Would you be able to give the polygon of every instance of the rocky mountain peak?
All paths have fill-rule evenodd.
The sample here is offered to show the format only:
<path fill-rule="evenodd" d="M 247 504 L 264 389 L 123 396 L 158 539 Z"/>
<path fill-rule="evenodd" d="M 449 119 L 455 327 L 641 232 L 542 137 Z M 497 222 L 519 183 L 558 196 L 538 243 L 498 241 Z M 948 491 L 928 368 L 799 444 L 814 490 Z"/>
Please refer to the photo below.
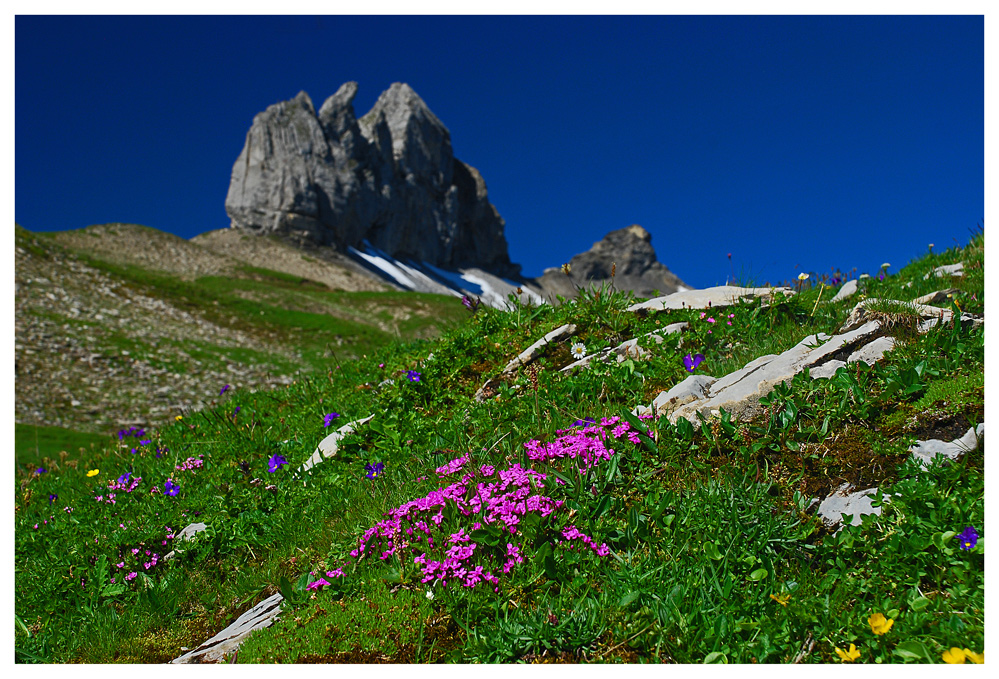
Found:
<path fill-rule="evenodd" d="M 657 259 L 650 232 L 636 224 L 609 233 L 593 245 L 589 251 L 576 255 L 569 261 L 570 273 L 568 277 L 558 268 L 547 269 L 538 282 L 543 289 L 568 297 L 575 297 L 575 287 L 584 287 L 609 281 L 612 277 L 617 289 L 632 289 L 637 297 L 650 297 L 656 294 L 667 294 L 689 288 L 682 281 Z"/>
<path fill-rule="evenodd" d="M 358 92 L 358 84 L 352 81 L 342 85 L 335 94 L 330 96 L 324 103 L 319 112 L 318 117 L 320 123 L 329 137 L 338 139 L 347 131 L 357 126 L 353 105 L 353 100 Z"/>
<path fill-rule="evenodd" d="M 651 244 L 651 234 L 639 225 L 635 224 L 625 228 L 609 232 L 604 238 L 593 245 L 590 251 L 576 256 L 570 261 L 573 269 L 586 279 L 602 279 L 611 277 L 611 265 L 616 264 L 616 273 L 624 275 L 643 275 L 657 264 L 665 269 L 657 260 L 656 254 Z"/>
<path fill-rule="evenodd" d="M 502 218 L 488 200 L 484 182 L 477 172 L 453 156 L 449 131 L 410 86 L 398 82 L 382 93 L 371 110 L 358 121 L 352 107 L 358 83 L 347 82 L 325 101 L 317 116 L 308 95 L 302 92 L 291 101 L 274 104 L 255 118 L 234 167 L 225 206 L 235 228 L 283 235 L 302 245 L 332 245 L 342 250 L 362 246 L 364 240 L 395 258 L 419 261 L 442 267 L 474 266 L 506 276 L 517 276 L 520 267 L 510 263 Z"/>

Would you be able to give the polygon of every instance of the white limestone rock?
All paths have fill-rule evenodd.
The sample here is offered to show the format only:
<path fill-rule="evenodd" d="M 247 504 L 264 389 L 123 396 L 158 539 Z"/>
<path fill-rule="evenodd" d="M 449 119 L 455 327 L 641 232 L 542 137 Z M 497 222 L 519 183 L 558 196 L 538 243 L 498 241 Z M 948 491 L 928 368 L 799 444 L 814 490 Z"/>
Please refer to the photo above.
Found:
<path fill-rule="evenodd" d="M 859 525 L 862 521 L 862 516 L 870 514 L 881 516 L 881 507 L 872 507 L 872 498 L 878 491 L 877 487 L 856 491 L 851 483 L 844 483 L 833 493 L 827 497 L 820 503 L 817 514 L 829 529 L 838 525 L 842 528 L 842 518 L 845 513 L 851 515 L 851 525 Z M 890 496 L 884 495 L 886 502 Z"/>
<path fill-rule="evenodd" d="M 190 524 L 180 531 L 175 537 L 175 539 L 185 542 L 190 540 L 197 534 L 206 530 L 208 526 L 204 523 L 199 522 Z M 163 560 L 168 561 L 176 557 L 176 550 L 172 550 L 164 556 Z"/>
<path fill-rule="evenodd" d="M 563 336 L 570 336 L 576 333 L 577 327 L 575 324 L 565 324 L 551 331 L 530 346 L 509 362 L 504 368 L 502 372 L 507 374 L 511 373 L 519 367 L 527 364 L 534 360 L 539 350 L 546 345 Z"/>
<path fill-rule="evenodd" d="M 873 365 L 883 357 L 884 353 L 893 349 L 896 343 L 895 339 L 890 336 L 884 336 L 878 338 L 862 347 L 850 355 L 847 359 L 847 363 L 853 363 L 858 361 L 862 361 L 868 365 Z"/>
<path fill-rule="evenodd" d="M 172 664 L 220 663 L 236 652 L 240 644 L 254 631 L 270 626 L 281 612 L 284 597 L 280 594 L 274 594 L 244 613 L 226 628 L 196 648 L 172 660 Z"/>
<path fill-rule="evenodd" d="M 853 279 L 843 284 L 842 286 L 836 294 L 830 301 L 834 303 L 851 296 L 857 292 L 858 288 L 858 279 Z"/>
<path fill-rule="evenodd" d="M 357 428 L 374 418 L 374 414 L 367 417 L 352 421 L 342 426 L 321 440 L 313 454 L 297 471 L 304 472 L 309 470 L 324 459 L 334 456 L 338 450 L 339 441 L 344 437 L 356 431 Z"/>
<path fill-rule="evenodd" d="M 813 367 L 809 369 L 809 374 L 812 379 L 830 378 L 834 376 L 837 370 L 841 367 L 846 366 L 846 361 L 838 360 L 833 359 L 821 365 Z"/>
<path fill-rule="evenodd" d="M 758 401 L 773 389 L 776 384 L 785 382 L 801 371 L 851 353 L 858 347 L 870 342 L 884 332 L 879 322 L 874 320 L 849 332 L 831 337 L 825 334 L 811 335 L 781 354 L 762 356 L 749 363 L 745 367 L 719 379 L 710 386 L 708 396 L 679 407 L 668 416 L 673 423 L 681 416 L 696 424 L 698 420 L 698 413 L 705 417 L 710 417 L 712 412 L 723 408 L 739 420 L 751 419 L 763 410 Z M 657 409 L 657 415 L 663 414 Z"/>
<path fill-rule="evenodd" d="M 734 286 L 717 286 L 711 288 L 696 290 L 686 290 L 644 301 L 630 306 L 626 311 L 636 311 L 644 309 L 652 311 L 687 308 L 702 309 L 728 306 L 736 303 L 740 300 L 751 300 L 757 298 L 769 299 L 778 291 L 787 296 L 795 295 L 795 291 L 790 288 L 777 287 L 745 288 Z"/>
<path fill-rule="evenodd" d="M 603 361 L 608 360 L 611 355 L 616 355 L 618 362 L 622 362 L 628 358 L 639 359 L 645 358 L 649 352 L 638 344 L 639 340 L 650 339 L 657 344 L 662 344 L 664 335 L 679 332 L 689 326 L 685 321 L 667 325 L 663 328 L 626 341 L 613 348 L 607 348 L 584 357 L 560 369 L 560 372 L 570 372 L 588 366 L 592 361 L 597 360 Z"/>
<path fill-rule="evenodd" d="M 909 450 L 924 468 L 930 465 L 932 461 L 938 457 L 942 457 L 948 460 L 953 460 L 968 452 L 975 450 L 983 438 L 985 425 L 981 423 L 976 427 L 969 428 L 965 435 L 958 439 L 949 442 L 933 439 L 926 441 L 917 441 Z"/>
<path fill-rule="evenodd" d="M 953 314 L 951 310 L 919 303 L 890 300 L 893 302 L 904 307 L 922 319 L 918 327 L 919 333 L 924 333 L 937 325 L 942 320 L 944 324 L 950 323 Z M 847 332 L 867 322 L 873 314 L 869 307 L 878 305 L 882 300 L 875 298 L 868 298 L 860 302 L 854 307 L 841 327 L 839 332 Z M 960 319 L 962 327 L 978 328 L 985 322 L 982 317 L 970 313 L 962 312 Z"/>
<path fill-rule="evenodd" d="M 681 382 L 673 386 L 669 391 L 661 392 L 653 401 L 653 408 L 655 412 L 668 412 L 686 404 L 697 400 L 707 398 L 710 386 L 717 382 L 717 378 L 707 375 L 695 374 L 689 376 Z"/>
<path fill-rule="evenodd" d="M 930 273 L 924 275 L 923 279 L 928 280 L 931 275 L 942 278 L 947 276 L 956 277 L 964 277 L 963 262 L 959 262 L 954 264 L 941 266 L 936 268 Z"/>
<path fill-rule="evenodd" d="M 939 304 L 947 302 L 955 296 L 960 294 L 961 290 L 954 288 L 947 288 L 949 289 L 940 290 L 918 297 L 911 301 L 916 304 L 927 305 Z"/>

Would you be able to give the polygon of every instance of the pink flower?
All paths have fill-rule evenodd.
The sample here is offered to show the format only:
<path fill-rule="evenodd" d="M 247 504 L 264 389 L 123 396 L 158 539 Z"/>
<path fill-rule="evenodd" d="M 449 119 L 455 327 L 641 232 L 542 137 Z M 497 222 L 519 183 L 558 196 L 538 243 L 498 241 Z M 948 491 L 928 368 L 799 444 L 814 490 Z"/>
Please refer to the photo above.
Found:
<path fill-rule="evenodd" d="M 711 323 L 715 323 L 716 322 L 714 318 L 713 317 L 709 317 L 707 320 L 707 322 Z"/>
<path fill-rule="evenodd" d="M 327 586 L 331 584 L 323 578 L 320 578 L 307 585 L 306 590 L 317 590 L 324 586 Z"/>

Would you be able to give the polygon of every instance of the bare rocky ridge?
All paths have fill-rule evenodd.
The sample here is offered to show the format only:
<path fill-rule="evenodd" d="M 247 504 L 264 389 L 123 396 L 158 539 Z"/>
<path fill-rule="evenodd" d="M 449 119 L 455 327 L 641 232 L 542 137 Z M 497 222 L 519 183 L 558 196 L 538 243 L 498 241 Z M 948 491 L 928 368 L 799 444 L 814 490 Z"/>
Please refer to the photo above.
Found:
<path fill-rule="evenodd" d="M 323 284 L 333 290 L 356 291 L 380 291 L 392 289 L 390 285 L 374 277 L 352 260 L 338 253 L 333 248 L 312 248 L 307 255 L 301 249 L 273 238 L 262 238 L 232 229 L 220 229 L 195 236 L 189 241 L 210 251 L 252 266 L 276 271 Z"/>
<path fill-rule="evenodd" d="M 333 290 L 358 291 L 375 291 L 393 289 L 392 285 L 382 282 L 352 260 L 329 248 L 315 248 L 309 254 L 276 238 L 261 237 L 229 229 L 222 229 L 201 234 L 189 240 L 149 227 L 134 224 L 113 223 L 48 234 L 44 236 L 69 249 L 86 253 L 110 263 L 137 266 L 144 269 L 167 273 L 188 281 L 204 276 L 231 276 L 241 273 L 246 266 L 268 269 L 322 284 Z"/>
<path fill-rule="evenodd" d="M 204 276 L 230 275 L 240 263 L 235 259 L 201 247 L 181 237 L 152 228 L 133 224 L 110 223 L 54 233 L 46 236 L 63 247 L 88 253 L 102 260 L 118 264 L 138 266 L 144 269 L 162 271 L 189 280 Z"/>
<path fill-rule="evenodd" d="M 268 280 L 274 271 L 296 278 L 303 284 L 302 294 L 270 286 L 248 286 L 228 294 L 275 307 L 331 316 L 398 337 L 404 331 L 413 338 L 435 335 L 439 308 L 422 300 L 375 299 L 345 300 L 333 295 L 308 294 L 308 290 L 385 291 L 399 288 L 383 281 L 330 247 L 315 248 L 308 254 L 280 239 L 226 229 L 202 234 L 189 241 L 145 226 L 115 223 L 41 235 L 16 227 L 15 276 L 15 418 L 18 423 L 61 426 L 82 431 L 109 432 L 124 425 L 160 425 L 215 398 L 223 384 L 255 390 L 274 388 L 291 383 L 293 371 L 311 369 L 298 347 L 268 327 L 216 313 L 205 317 L 204 302 L 191 308 L 168 292 L 113 275 L 99 266 L 90 266 L 87 258 L 189 281 L 205 276 Z M 232 360 L 231 354 L 245 356 L 256 351 L 254 358 Z M 334 334 L 329 340 L 336 345 L 345 340 Z M 412 325 L 414 317 L 431 320 Z"/>
<path fill-rule="evenodd" d="M 214 398 L 223 384 L 255 389 L 275 388 L 292 382 L 269 364 L 231 361 L 223 367 L 210 367 L 197 357 L 198 344 L 249 349 L 297 360 L 295 350 L 278 342 L 219 325 L 125 284 L 122 280 L 83 263 L 76 255 L 18 228 L 15 257 L 15 421 L 21 423 L 58 426 L 105 433 L 127 424 L 159 425 Z M 210 257 L 200 261 L 202 272 L 214 262 Z"/>

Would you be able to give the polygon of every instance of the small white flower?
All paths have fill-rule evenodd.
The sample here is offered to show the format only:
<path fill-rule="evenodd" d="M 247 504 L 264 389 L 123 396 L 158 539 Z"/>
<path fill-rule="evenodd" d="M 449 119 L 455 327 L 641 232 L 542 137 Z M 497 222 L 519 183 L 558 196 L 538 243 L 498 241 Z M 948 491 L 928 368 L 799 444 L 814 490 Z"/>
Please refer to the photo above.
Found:
<path fill-rule="evenodd" d="M 586 353 L 586 349 L 584 343 L 578 342 L 573 344 L 571 348 L 571 352 L 572 356 L 578 359 L 585 357 Z"/>
<path fill-rule="evenodd" d="M 885 269 L 890 268 L 891 265 L 888 263 L 884 263 L 881 265 L 882 269 Z"/>
<path fill-rule="evenodd" d="M 808 279 L 809 275 L 803 272 L 798 275 L 798 279 L 801 281 Z"/>
<path fill-rule="evenodd" d="M 431 590 L 427 590 L 426 593 L 426 598 L 430 600 L 432 600 L 435 598 L 433 593 Z"/>

